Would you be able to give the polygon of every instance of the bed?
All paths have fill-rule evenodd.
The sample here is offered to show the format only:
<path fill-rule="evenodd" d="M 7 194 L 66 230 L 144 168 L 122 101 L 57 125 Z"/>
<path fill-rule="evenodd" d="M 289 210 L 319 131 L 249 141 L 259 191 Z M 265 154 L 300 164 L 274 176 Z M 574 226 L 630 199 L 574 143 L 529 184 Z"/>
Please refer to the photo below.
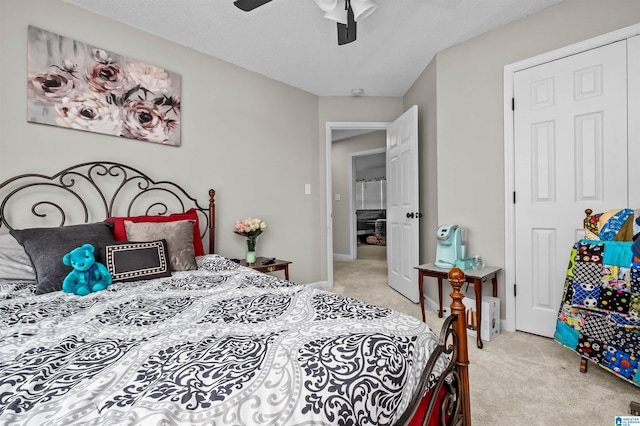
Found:
<path fill-rule="evenodd" d="M 157 181 L 138 170 L 119 163 L 102 161 L 79 164 L 50 175 L 36 173 L 17 176 L 0 184 L 0 424 L 76 425 L 193 424 L 238 425 L 369 425 L 470 424 L 467 340 L 461 289 L 465 277 L 458 268 L 451 271 L 453 309 L 438 336 L 425 323 L 404 314 L 260 273 L 215 253 L 215 191 L 210 189 L 206 207 L 173 182 Z M 60 290 L 58 255 L 81 241 L 96 245 L 97 260 L 106 263 L 115 280 L 107 289 L 80 296 Z M 155 263 L 142 265 L 141 248 Z"/>

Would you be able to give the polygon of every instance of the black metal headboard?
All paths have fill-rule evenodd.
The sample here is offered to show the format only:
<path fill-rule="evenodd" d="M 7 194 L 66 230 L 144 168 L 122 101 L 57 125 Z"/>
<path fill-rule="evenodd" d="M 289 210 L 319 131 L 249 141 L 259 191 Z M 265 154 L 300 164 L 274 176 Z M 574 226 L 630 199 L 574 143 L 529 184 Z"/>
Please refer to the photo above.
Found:
<path fill-rule="evenodd" d="M 123 164 L 105 161 L 96 161 L 71 166 L 51 176 L 39 174 L 21 174 L 0 183 L 0 230 L 4 227 L 9 229 L 42 226 L 57 226 L 100 221 L 113 216 L 160 215 L 185 212 L 191 208 L 195 208 L 198 215 L 203 239 L 208 236 L 210 254 L 214 252 L 215 242 L 215 190 L 209 189 L 209 206 L 203 207 L 179 185 L 168 181 L 156 181 L 140 171 Z"/>

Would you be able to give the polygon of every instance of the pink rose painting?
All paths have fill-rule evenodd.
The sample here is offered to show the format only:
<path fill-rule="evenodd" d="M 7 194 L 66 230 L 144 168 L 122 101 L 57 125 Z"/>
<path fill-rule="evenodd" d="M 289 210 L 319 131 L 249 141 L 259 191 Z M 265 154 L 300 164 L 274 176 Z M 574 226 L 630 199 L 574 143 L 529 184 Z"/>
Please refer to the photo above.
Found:
<path fill-rule="evenodd" d="M 30 122 L 57 126 L 176 146 L 180 146 L 180 98 L 181 80 L 178 74 L 58 35 L 29 25 L 28 38 L 27 115 Z"/>

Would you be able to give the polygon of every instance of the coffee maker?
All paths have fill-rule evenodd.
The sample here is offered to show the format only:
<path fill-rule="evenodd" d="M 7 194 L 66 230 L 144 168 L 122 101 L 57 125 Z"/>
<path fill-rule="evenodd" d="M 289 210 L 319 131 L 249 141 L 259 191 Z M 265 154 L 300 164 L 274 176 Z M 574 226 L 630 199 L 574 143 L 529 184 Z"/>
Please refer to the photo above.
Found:
<path fill-rule="evenodd" d="M 437 242 L 435 266 L 443 268 L 451 268 L 456 266 L 456 261 L 465 257 L 466 241 L 464 230 L 457 225 L 441 225 L 437 231 Z"/>

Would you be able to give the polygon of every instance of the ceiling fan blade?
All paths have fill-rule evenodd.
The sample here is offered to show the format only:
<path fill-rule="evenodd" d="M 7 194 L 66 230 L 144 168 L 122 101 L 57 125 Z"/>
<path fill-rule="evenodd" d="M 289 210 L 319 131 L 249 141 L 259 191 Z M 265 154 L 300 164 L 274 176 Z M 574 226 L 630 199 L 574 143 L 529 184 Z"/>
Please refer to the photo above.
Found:
<path fill-rule="evenodd" d="M 341 23 L 337 23 L 338 45 L 342 45 L 350 43 L 356 40 L 356 24 L 354 23 L 350 26 Z"/>
<path fill-rule="evenodd" d="M 271 1 L 272 0 L 235 0 L 234 5 L 240 9 L 247 12 L 251 11 Z"/>
<path fill-rule="evenodd" d="M 337 23 L 338 45 L 342 45 L 350 43 L 356 40 L 356 32 L 357 26 L 352 8 L 351 9 L 350 4 L 347 11 L 347 24 Z"/>

